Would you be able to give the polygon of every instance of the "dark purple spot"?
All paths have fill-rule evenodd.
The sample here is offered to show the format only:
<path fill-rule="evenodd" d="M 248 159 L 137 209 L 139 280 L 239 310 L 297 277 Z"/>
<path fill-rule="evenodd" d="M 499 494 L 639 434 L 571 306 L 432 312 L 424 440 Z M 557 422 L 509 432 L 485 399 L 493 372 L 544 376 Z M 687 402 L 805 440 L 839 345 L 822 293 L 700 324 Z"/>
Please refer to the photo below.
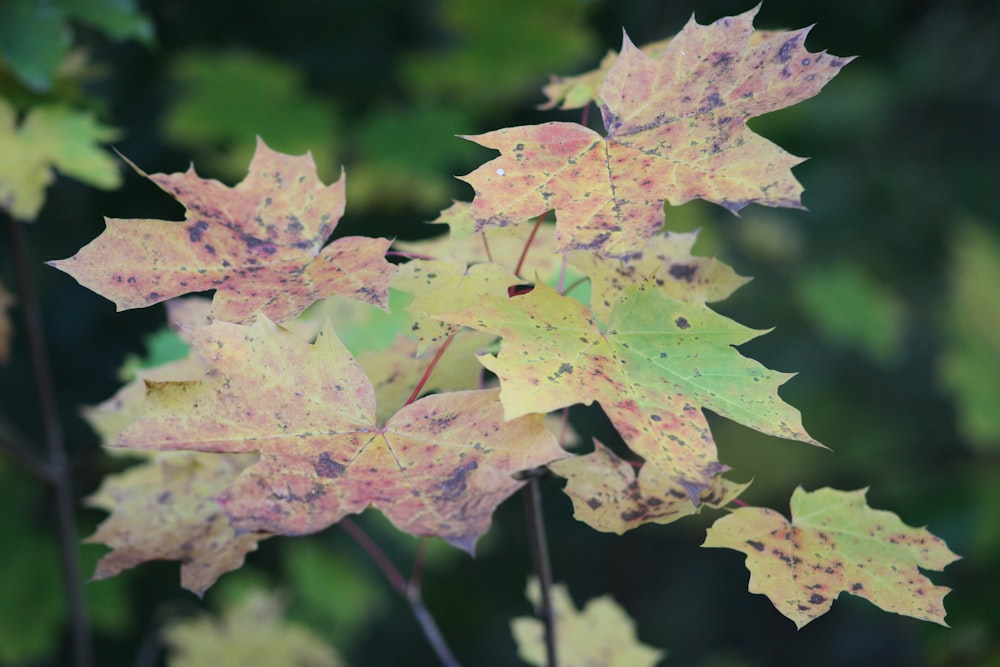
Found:
<path fill-rule="evenodd" d="M 595 510 L 602 506 L 603 503 L 595 498 L 591 498 L 586 501 L 586 503 L 591 509 Z"/>
<path fill-rule="evenodd" d="M 204 233 L 209 227 L 208 223 L 204 221 L 198 221 L 187 228 L 190 241 L 196 243 L 200 241 Z"/>
<path fill-rule="evenodd" d="M 696 265 L 681 264 L 672 264 L 668 271 L 671 276 L 677 279 L 691 282 L 697 272 L 698 269 Z"/>
<path fill-rule="evenodd" d="M 827 598 L 821 595 L 815 593 L 810 596 L 809 600 L 810 604 L 817 605 L 821 604 L 825 602 Z"/>
<path fill-rule="evenodd" d="M 328 452 L 322 452 L 314 466 L 314 470 L 318 476 L 326 478 L 335 478 L 341 475 L 346 470 L 346 466 L 333 460 Z"/>
<path fill-rule="evenodd" d="M 690 324 L 686 318 L 682 317 L 678 317 L 675 321 L 676 326 L 680 329 L 684 330 L 690 328 Z"/>
<path fill-rule="evenodd" d="M 784 63 L 791 59 L 793 50 L 798 46 L 798 36 L 795 36 L 786 41 L 780 48 L 774 59 L 780 62 Z"/>
<path fill-rule="evenodd" d="M 458 499 L 466 492 L 467 486 L 466 479 L 470 471 L 477 469 L 478 465 L 475 461 L 471 461 L 457 468 L 450 478 L 442 482 L 439 486 L 440 491 L 438 498 L 444 501 L 453 501 Z"/>

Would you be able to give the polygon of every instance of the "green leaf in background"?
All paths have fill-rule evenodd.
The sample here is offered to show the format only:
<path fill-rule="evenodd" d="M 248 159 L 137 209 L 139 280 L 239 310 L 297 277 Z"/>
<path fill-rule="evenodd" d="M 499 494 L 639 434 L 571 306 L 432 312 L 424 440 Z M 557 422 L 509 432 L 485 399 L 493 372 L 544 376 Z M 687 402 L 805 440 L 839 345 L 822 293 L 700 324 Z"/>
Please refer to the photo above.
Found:
<path fill-rule="evenodd" d="M 36 0 L 4 0 L 0 5 L 0 61 L 5 62 L 22 83 L 37 94 L 51 91 L 58 69 L 68 55 L 73 41 L 73 33 L 67 21 L 72 20 L 96 29 L 114 40 L 135 39 L 147 44 L 152 43 L 154 35 L 152 23 L 138 8 L 134 0 L 58 0 L 51 2 Z"/>
<path fill-rule="evenodd" d="M 59 5 L 33 0 L 6 0 L 0 3 L 0 58 L 27 87 L 36 92 L 47 92 L 51 87 L 57 70 L 69 51 L 72 41 L 72 34 Z"/>
<path fill-rule="evenodd" d="M 324 635 L 335 645 L 349 651 L 352 643 L 361 638 L 363 629 L 373 620 L 381 615 L 396 603 L 389 589 L 377 576 L 374 569 L 360 557 L 353 557 L 316 542 L 297 540 L 282 543 L 282 563 L 285 575 L 283 579 L 295 592 L 296 609 L 301 617 L 312 622 L 313 627 L 324 629 Z"/>
<path fill-rule="evenodd" d="M 240 178 L 246 174 L 246 165 L 253 156 L 256 136 L 261 136 L 274 150 L 295 155 L 311 150 L 321 178 L 327 183 L 339 175 L 340 167 L 336 160 L 338 119 L 333 104 L 308 92 L 302 72 L 292 65 L 258 54 L 243 52 L 187 52 L 173 62 L 170 69 L 177 91 L 163 121 L 163 130 L 171 141 L 196 153 L 199 164 L 223 177 Z"/>
<path fill-rule="evenodd" d="M 898 356 L 902 339 L 905 311 L 902 302 L 890 291 L 872 279 L 855 265 L 844 263 L 826 267 L 806 269 L 795 284 L 795 295 L 800 307 L 820 332 L 832 342 L 860 351 L 880 363 L 890 363 Z"/>
<path fill-rule="evenodd" d="M 968 223 L 959 229 L 954 241 L 950 273 L 950 297 L 944 314 L 946 347 L 940 363 L 940 373 L 943 383 L 955 399 L 960 431 L 970 443 L 983 449 L 1000 450 L 1000 299 L 997 295 L 997 288 L 1000 284 L 1000 237 L 980 224 Z"/>
<path fill-rule="evenodd" d="M 503 2 L 471 2 L 459 0 L 446 0 L 440 4 L 441 24 L 454 35 L 453 46 L 441 52 L 418 55 L 407 62 L 403 69 L 403 78 L 417 98 L 443 100 L 472 109 L 489 111 L 499 103 L 525 94 L 545 80 L 549 73 L 575 67 L 593 51 L 596 39 L 585 25 L 586 3 L 576 0 L 507 0 Z"/>
<path fill-rule="evenodd" d="M 69 18 L 98 30 L 111 39 L 118 40 L 134 39 L 149 46 L 154 40 L 154 28 L 149 18 L 142 13 L 134 0 L 60 0 L 57 4 L 61 5 Z"/>
<path fill-rule="evenodd" d="M 92 114 L 62 106 L 46 106 L 32 109 L 18 126 L 16 111 L 4 100 L 0 99 L 0 201 L 0 207 L 15 218 L 27 222 L 34 220 L 44 204 L 45 190 L 55 179 L 54 170 L 98 188 L 113 189 L 120 185 L 121 177 L 117 162 L 97 144 L 114 140 L 118 135 L 118 131 L 98 123 Z"/>
<path fill-rule="evenodd" d="M 473 122 L 464 111 L 456 107 L 417 106 L 378 109 L 365 116 L 355 136 L 358 160 L 350 169 L 347 181 L 347 199 L 351 207 L 401 208 L 408 206 L 421 209 L 439 208 L 458 190 L 457 181 L 449 174 L 460 173 L 478 152 L 471 144 L 456 137 L 457 128 L 473 128 Z"/>
<path fill-rule="evenodd" d="M 7 467 L 0 460 L 0 503 L 6 510 L 0 513 L 0 534 L 4 535 L 4 545 L 0 552 L 0 665 L 9 666 L 32 664 L 53 655 L 67 624 L 65 596 L 60 574 L 59 551 L 50 530 L 48 517 L 37 510 L 43 495 L 44 487 Z M 105 634 L 118 634 L 129 630 L 134 616 L 130 611 L 125 578 L 115 581 L 87 586 L 84 590 L 91 622 L 95 630 Z M 90 572 L 99 550 L 83 549 L 81 571 Z"/>

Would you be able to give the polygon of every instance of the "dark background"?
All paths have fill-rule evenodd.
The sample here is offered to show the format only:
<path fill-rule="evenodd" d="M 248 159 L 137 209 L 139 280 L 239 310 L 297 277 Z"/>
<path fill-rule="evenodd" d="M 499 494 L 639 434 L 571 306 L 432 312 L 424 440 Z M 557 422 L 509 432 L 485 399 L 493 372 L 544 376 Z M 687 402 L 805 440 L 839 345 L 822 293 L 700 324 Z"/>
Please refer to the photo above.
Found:
<path fill-rule="evenodd" d="M 1000 666 L 1000 463 L 997 442 L 970 435 L 961 423 L 962 399 L 941 380 L 942 360 L 953 345 L 953 277 L 961 268 L 955 244 L 968 226 L 1000 235 L 996 189 L 1000 179 L 1000 3 L 843 0 L 809 3 L 767 0 L 756 19 L 758 28 L 795 28 L 813 24 L 808 49 L 859 56 L 815 99 L 750 123 L 753 128 L 808 161 L 796 169 L 810 212 L 749 209 L 738 219 L 699 202 L 667 213 L 668 229 L 703 228 L 699 246 L 756 279 L 717 309 L 750 327 L 776 330 L 740 349 L 773 369 L 800 372 L 781 395 L 803 412 L 806 427 L 833 452 L 768 438 L 719 419 L 712 420 L 722 457 L 738 480 L 755 479 L 744 500 L 785 512 L 794 487 L 869 488 L 869 503 L 942 536 L 963 559 L 932 579 L 955 590 L 946 600 L 950 630 L 882 612 L 845 594 L 828 614 L 798 631 L 761 596 L 749 594 L 741 554 L 699 548 L 713 512 L 668 526 L 647 526 L 620 537 L 601 534 L 571 519 L 571 506 L 554 479 L 545 481 L 547 519 L 556 579 L 567 583 L 578 603 L 608 592 L 634 617 L 641 640 L 670 652 L 664 664 L 715 667 L 803 665 Z M 468 186 L 453 180 L 491 155 L 452 136 L 556 119 L 578 120 L 579 112 L 537 111 L 548 75 L 582 73 L 620 43 L 623 25 L 637 45 L 676 33 L 693 12 L 701 24 L 748 10 L 749 2 L 559 1 L 203 3 L 171 0 L 145 5 L 156 27 L 157 44 L 113 43 L 82 28 L 77 36 L 105 69 L 84 88 L 105 121 L 125 131 L 115 147 L 148 172 L 179 172 L 193 160 L 201 174 L 234 183 L 241 178 L 257 132 L 279 151 L 314 150 L 325 181 L 347 166 L 348 212 L 337 232 L 417 238 L 450 198 L 471 198 Z M 254 581 L 289 591 L 292 614 L 338 645 L 351 665 L 436 665 L 407 609 L 354 544 L 335 528 L 307 540 L 272 539 L 200 601 L 178 587 L 177 563 L 150 563 L 111 581 L 90 584 L 101 665 L 156 664 L 155 631 L 165 619 L 210 607 Z M 130 171 L 121 190 L 103 193 L 63 178 L 53 187 L 39 221 L 27 226 L 65 425 L 76 466 L 76 493 L 82 498 L 122 464 L 108 460 L 77 410 L 113 394 L 117 370 L 165 320 L 161 307 L 123 313 L 40 261 L 70 256 L 103 230 L 102 216 L 179 219 L 183 210 L 152 185 Z M 501 509 L 477 559 L 435 548 L 425 581 L 425 598 L 463 665 L 517 665 L 508 619 L 531 611 L 521 592 L 531 569 L 521 499 L 513 498 Z M 1 461 L 0 637 L 33 642 L 16 665 L 62 665 L 62 609 L 46 488 Z M 11 363 L 0 369 L 0 409 L 28 435 L 43 440 L 23 334 L 17 336 Z M 264 62 L 284 67 L 253 89 L 216 90 L 202 124 L 193 101 L 199 64 L 222 62 L 224 53 L 236 71 L 264 72 Z M 361 521 L 407 571 L 414 544 L 368 516 Z M 576 430 L 608 440 L 607 427 L 593 411 L 573 409 Z M 6 239 L 0 242 L 0 279 L 15 286 Z M 84 534 L 92 530 L 104 513 L 80 509 Z M 84 559 L 91 565 L 103 549 L 87 545 Z"/>

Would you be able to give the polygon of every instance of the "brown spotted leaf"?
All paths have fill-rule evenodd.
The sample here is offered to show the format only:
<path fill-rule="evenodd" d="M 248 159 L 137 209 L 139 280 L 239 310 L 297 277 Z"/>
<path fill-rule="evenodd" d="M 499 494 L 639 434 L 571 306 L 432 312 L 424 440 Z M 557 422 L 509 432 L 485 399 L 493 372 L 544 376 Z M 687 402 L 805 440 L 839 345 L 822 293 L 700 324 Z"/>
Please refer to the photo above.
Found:
<path fill-rule="evenodd" d="M 215 319 L 243 323 L 251 321 L 258 310 L 274 321 L 291 320 L 313 302 L 335 293 L 387 308 L 388 283 L 395 268 L 383 258 L 391 240 L 347 236 L 324 246 L 340 220 L 345 208 L 344 177 L 328 187 L 319 181 L 311 155 L 291 156 L 274 152 L 260 139 L 246 179 L 233 188 L 198 176 L 193 167 L 184 173 L 148 175 L 149 179 L 184 205 L 187 217 L 181 222 L 145 219 L 106 219 L 107 230 L 72 257 L 49 264 L 68 273 L 85 286 L 115 302 L 118 310 L 144 307 L 187 293 L 216 289 L 212 314 Z"/>
<path fill-rule="evenodd" d="M 883 610 L 945 625 L 943 599 L 950 589 L 935 585 L 918 570 L 940 570 L 958 558 L 941 540 L 924 529 L 907 526 L 893 513 L 869 508 L 865 499 L 866 489 L 848 492 L 825 488 L 809 493 L 800 487 L 792 495 L 790 521 L 779 513 L 765 508 L 743 507 L 718 520 L 710 527 L 703 546 L 731 548 L 745 553 L 750 576 L 749 592 L 765 594 L 779 611 L 801 627 L 829 610 L 841 591 L 865 598 Z"/>
<path fill-rule="evenodd" d="M 472 208 L 478 230 L 517 224 L 555 208 L 557 218 L 557 241 L 562 249 L 581 249 L 621 258 L 637 252 L 663 225 L 663 202 L 677 205 L 699 197 L 736 212 L 751 202 L 771 206 L 800 207 L 801 187 L 789 170 L 802 161 L 747 129 L 746 120 L 812 98 L 849 60 L 806 51 L 803 45 L 807 30 L 776 33 L 762 41 L 754 39 L 754 10 L 701 27 L 692 19 L 655 59 L 644 54 L 625 37 L 621 53 L 599 89 L 606 137 L 578 124 L 564 122 L 509 128 L 467 138 L 502 154 L 463 178 L 476 190 Z"/>
<path fill-rule="evenodd" d="M 574 509 L 574 518 L 600 531 L 622 534 L 645 523 L 667 524 L 700 511 L 702 506 L 718 508 L 728 504 L 742 493 L 749 484 L 738 484 L 717 476 L 710 487 L 701 492 L 696 502 L 674 484 L 671 477 L 673 471 L 659 459 L 651 459 L 638 469 L 595 440 L 595 452 L 556 461 L 548 465 L 556 475 L 568 479 L 564 491 L 571 499 Z"/>
<path fill-rule="evenodd" d="M 715 313 L 702 304 L 672 300 L 649 281 L 626 289 L 604 326 L 582 305 L 542 284 L 526 295 L 514 298 L 482 299 L 473 309 L 439 316 L 446 320 L 497 334 L 503 338 L 498 356 L 480 355 L 481 363 L 499 377 L 506 418 L 510 418 L 598 401 L 631 450 L 663 472 L 657 475 L 659 487 L 682 493 L 696 503 L 725 467 L 718 461 L 716 447 L 703 412 L 703 407 L 765 433 L 816 444 L 801 426 L 799 412 L 782 401 L 776 391 L 789 375 L 774 372 L 739 354 L 734 348 L 760 334 Z"/>
<path fill-rule="evenodd" d="M 497 390 L 453 392 L 428 396 L 400 409 L 384 424 L 377 421 L 374 390 L 364 372 L 329 327 L 311 345 L 262 317 L 251 327 L 217 321 L 193 335 L 192 348 L 213 368 L 216 375 L 202 382 L 150 383 L 145 416 L 122 432 L 117 445 L 136 449 L 255 453 L 260 458 L 218 497 L 237 530 L 298 535 L 316 532 L 372 505 L 378 508 L 400 529 L 415 535 L 438 536 L 471 552 L 476 539 L 487 530 L 495 507 L 523 485 L 511 475 L 565 456 L 537 414 L 505 422 Z"/>
<path fill-rule="evenodd" d="M 86 542 L 107 544 L 113 550 L 100 559 L 94 575 L 94 579 L 104 579 L 151 560 L 181 560 L 181 585 L 200 596 L 224 573 L 242 567 L 246 553 L 256 550 L 258 542 L 268 536 L 244 531 L 238 534 L 213 496 L 230 484 L 245 467 L 255 461 L 252 455 L 218 455 L 187 452 L 170 452 L 106 478 L 98 492 L 86 499 L 89 506 L 107 510 L 112 513 Z"/>
<path fill-rule="evenodd" d="M 696 303 L 722 301 L 749 280 L 736 274 L 732 268 L 717 259 L 692 256 L 691 251 L 698 232 L 687 233 L 668 233 L 652 237 L 638 254 L 625 259 L 608 258 L 581 251 L 571 252 L 569 259 L 571 264 L 589 277 L 592 285 L 591 308 L 600 321 L 607 321 L 613 306 L 629 286 L 652 279 L 663 293 L 674 299 Z"/>
<path fill-rule="evenodd" d="M 519 282 L 517 277 L 499 264 L 489 263 L 466 266 L 464 261 L 445 259 L 427 260 L 415 259 L 399 267 L 393 278 L 392 287 L 412 295 L 413 299 L 406 308 L 413 318 L 412 331 L 419 341 L 418 354 L 424 354 L 428 347 L 443 343 L 448 336 L 458 331 L 460 327 L 436 319 L 428 313 L 456 311 L 472 307 L 481 299 L 488 296 L 499 297 L 507 296 L 508 287 Z"/>

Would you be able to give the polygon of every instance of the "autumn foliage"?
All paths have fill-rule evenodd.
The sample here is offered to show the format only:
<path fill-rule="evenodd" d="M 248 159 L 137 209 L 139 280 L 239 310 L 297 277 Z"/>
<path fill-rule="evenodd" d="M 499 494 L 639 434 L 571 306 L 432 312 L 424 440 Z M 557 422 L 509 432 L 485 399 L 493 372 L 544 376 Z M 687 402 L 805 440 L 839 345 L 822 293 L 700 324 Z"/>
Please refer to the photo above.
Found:
<path fill-rule="evenodd" d="M 526 484 L 523 472 L 546 468 L 564 481 L 577 518 L 596 530 L 620 534 L 647 523 L 667 524 L 708 507 L 730 509 L 744 488 L 720 459 L 705 409 L 766 434 L 818 446 L 778 390 L 791 375 L 766 368 L 736 349 L 762 333 L 722 316 L 710 308 L 747 282 L 724 263 L 691 254 L 695 235 L 670 232 L 670 207 L 701 198 L 736 212 L 750 204 L 799 208 L 801 188 L 790 170 L 802 160 L 748 129 L 747 120 L 813 97 L 850 60 L 804 49 L 805 31 L 757 33 L 751 12 L 703 26 L 692 21 L 670 41 L 639 50 L 625 36 L 621 53 L 589 76 L 555 80 L 548 90 L 552 106 L 578 107 L 597 102 L 606 133 L 567 121 L 503 129 L 466 138 L 501 153 L 463 178 L 476 195 L 440 214 L 450 234 L 425 242 L 396 242 L 379 238 L 343 237 L 328 242 L 345 210 L 345 178 L 323 185 L 310 157 L 275 153 L 260 139 L 246 178 L 233 188 L 188 172 L 147 177 L 186 208 L 184 221 L 108 219 L 106 231 L 75 256 L 50 263 L 125 310 L 172 300 L 171 323 L 190 344 L 190 358 L 146 374 L 89 414 L 111 447 L 145 457 L 135 467 L 109 478 L 90 502 L 112 513 L 91 539 L 111 546 L 95 576 L 109 576 L 150 559 L 182 560 L 182 585 L 200 594 L 270 535 L 309 535 L 374 506 L 402 532 L 444 539 L 471 554 L 497 506 Z M 865 504 L 864 491 L 797 490 L 790 520 L 765 508 L 738 507 L 715 522 L 704 544 L 747 553 L 751 592 L 762 593 L 799 626 L 826 612 L 841 591 L 864 597 L 886 610 L 944 624 L 943 588 L 932 584 L 917 569 L 939 570 L 956 558 L 940 539 Z M 597 402 L 628 450 L 597 443 L 576 454 L 544 424 L 546 414 Z M 375 335 L 367 311 L 393 310 L 384 346 L 351 350 L 342 340 Z M 185 294 L 215 290 L 211 304 Z M 647 649 L 642 664 L 654 664 L 660 654 Z M 530 286 L 512 297 L 513 285 Z"/>

